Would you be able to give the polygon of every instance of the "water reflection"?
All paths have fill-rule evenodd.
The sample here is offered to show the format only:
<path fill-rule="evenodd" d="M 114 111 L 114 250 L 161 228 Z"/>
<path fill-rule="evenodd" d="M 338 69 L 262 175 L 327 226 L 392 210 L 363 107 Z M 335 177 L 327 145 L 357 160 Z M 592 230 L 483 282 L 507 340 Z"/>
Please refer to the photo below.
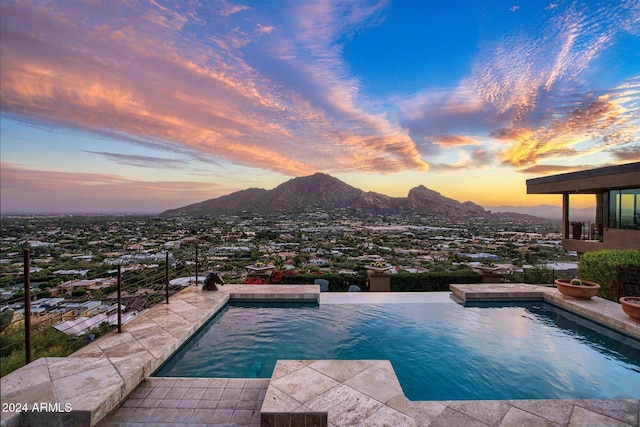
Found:
<path fill-rule="evenodd" d="M 463 306 L 449 303 L 411 304 L 332 304 L 317 306 L 230 306 L 197 334 L 157 372 L 157 376 L 226 377 L 270 377 L 277 359 L 390 359 L 407 397 L 412 400 L 450 400 L 590 398 L 609 399 L 640 398 L 640 342 L 544 303 L 521 303 Z"/>

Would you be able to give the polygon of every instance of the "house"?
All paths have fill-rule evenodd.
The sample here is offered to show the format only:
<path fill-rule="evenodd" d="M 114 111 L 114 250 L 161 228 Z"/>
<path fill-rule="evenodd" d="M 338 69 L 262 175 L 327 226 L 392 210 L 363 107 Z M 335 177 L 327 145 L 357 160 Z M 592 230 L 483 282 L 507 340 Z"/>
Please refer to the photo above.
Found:
<path fill-rule="evenodd" d="M 87 279 L 65 282 L 59 285 L 58 288 L 62 294 L 69 294 L 73 291 L 79 289 L 84 289 L 88 291 L 111 287 L 117 284 L 117 278 L 97 278 L 95 279 Z"/>
<path fill-rule="evenodd" d="M 629 249 L 640 250 L 640 161 L 621 165 L 598 168 L 531 179 L 526 181 L 528 194 L 562 194 L 562 244 L 564 249 L 581 253 L 606 249 Z M 577 221 L 571 221 L 570 196 L 573 194 L 594 194 L 596 208 L 593 223 L 588 229 L 584 229 L 584 223 Z"/>
<path fill-rule="evenodd" d="M 99 307 L 103 303 L 100 301 L 89 301 L 82 303 L 78 306 L 74 312 L 75 316 L 81 316 L 87 314 L 91 314 L 92 311 Z"/>

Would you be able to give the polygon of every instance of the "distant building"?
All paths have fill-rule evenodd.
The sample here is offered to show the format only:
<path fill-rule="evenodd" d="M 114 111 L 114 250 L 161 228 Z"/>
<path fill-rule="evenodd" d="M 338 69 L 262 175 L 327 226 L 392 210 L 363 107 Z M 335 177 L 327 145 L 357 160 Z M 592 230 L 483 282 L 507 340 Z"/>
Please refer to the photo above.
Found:
<path fill-rule="evenodd" d="M 75 290 L 84 289 L 88 291 L 111 287 L 117 284 L 117 278 L 97 278 L 95 279 L 89 279 L 79 280 L 62 283 L 58 287 L 61 293 L 68 294 Z"/>
<path fill-rule="evenodd" d="M 52 273 L 55 275 L 77 275 L 86 276 L 86 274 L 90 271 L 88 270 L 57 270 Z"/>
<path fill-rule="evenodd" d="M 631 249 L 640 250 L 640 162 L 605 167 L 526 180 L 527 194 L 562 194 L 563 199 L 562 216 L 562 246 L 567 250 L 581 253 L 591 251 L 606 249 Z M 591 194 L 595 196 L 596 208 L 594 221 L 587 228 L 583 222 L 571 220 L 570 198 L 571 194 Z"/>
<path fill-rule="evenodd" d="M 500 259 L 498 255 L 487 253 L 482 252 L 480 253 L 461 253 L 461 252 L 457 254 L 457 255 L 464 258 L 477 259 L 481 259 L 485 260 L 496 261 Z"/>

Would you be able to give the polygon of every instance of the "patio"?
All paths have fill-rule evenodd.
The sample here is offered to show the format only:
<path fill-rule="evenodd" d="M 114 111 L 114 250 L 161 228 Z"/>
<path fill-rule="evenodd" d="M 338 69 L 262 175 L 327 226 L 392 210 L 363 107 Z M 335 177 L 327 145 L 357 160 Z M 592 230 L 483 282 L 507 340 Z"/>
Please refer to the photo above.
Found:
<path fill-rule="evenodd" d="M 327 414 L 327 426 L 350 425 L 373 426 L 400 419 L 407 422 L 393 425 L 444 426 L 583 425 L 639 426 L 640 400 L 567 400 L 410 402 L 398 394 L 387 396 L 375 391 L 381 383 L 388 389 L 395 376 L 383 362 L 363 361 L 345 372 L 343 361 L 299 361 L 299 369 L 284 365 L 291 381 L 278 381 L 278 370 L 271 380 L 149 378 L 150 374 L 230 299 L 264 299 L 321 300 L 325 298 L 369 298 L 376 300 L 397 297 L 392 293 L 320 294 L 318 285 L 227 285 L 217 292 L 207 292 L 193 286 L 172 297 L 170 304 L 160 304 L 124 326 L 122 334 L 111 333 L 66 358 L 43 358 L 2 378 L 2 402 L 26 403 L 28 407 L 45 402 L 71 405 L 71 412 L 2 412 L 2 426 L 82 425 L 119 426 L 179 425 L 222 426 L 270 426 L 270 418 L 261 418 L 261 412 L 287 416 L 292 425 L 323 425 L 322 418 L 307 417 L 303 423 L 295 415 L 299 411 L 300 384 L 315 383 L 321 374 L 327 387 L 307 396 L 310 414 Z M 527 298 L 546 299 L 569 310 L 591 318 L 640 338 L 640 323 L 623 314 L 618 304 L 598 298 L 586 301 L 571 300 L 560 296 L 555 288 L 512 284 L 452 285 L 452 296 L 461 300 Z M 289 401 L 296 408 L 278 407 L 276 413 L 265 402 L 265 396 L 280 395 L 280 402 Z M 355 407 L 347 405 L 341 410 L 325 403 L 333 400 L 343 402 L 356 398 L 369 403 Z M 417 300 L 427 294 L 415 294 Z"/>

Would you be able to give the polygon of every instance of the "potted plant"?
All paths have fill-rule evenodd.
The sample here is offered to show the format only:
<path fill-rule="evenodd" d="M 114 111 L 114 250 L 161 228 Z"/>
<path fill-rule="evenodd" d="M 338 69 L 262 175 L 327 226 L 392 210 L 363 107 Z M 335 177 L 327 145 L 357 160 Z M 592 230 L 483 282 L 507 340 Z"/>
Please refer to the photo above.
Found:
<path fill-rule="evenodd" d="M 575 279 L 556 279 L 555 284 L 559 292 L 566 296 L 581 299 L 589 299 L 592 297 L 597 295 L 600 289 L 600 285 L 594 282 L 573 278 Z"/>
<path fill-rule="evenodd" d="M 640 320 L 640 297 L 626 296 L 628 297 L 621 297 L 619 300 L 623 310 L 627 315 L 635 319 Z"/>

